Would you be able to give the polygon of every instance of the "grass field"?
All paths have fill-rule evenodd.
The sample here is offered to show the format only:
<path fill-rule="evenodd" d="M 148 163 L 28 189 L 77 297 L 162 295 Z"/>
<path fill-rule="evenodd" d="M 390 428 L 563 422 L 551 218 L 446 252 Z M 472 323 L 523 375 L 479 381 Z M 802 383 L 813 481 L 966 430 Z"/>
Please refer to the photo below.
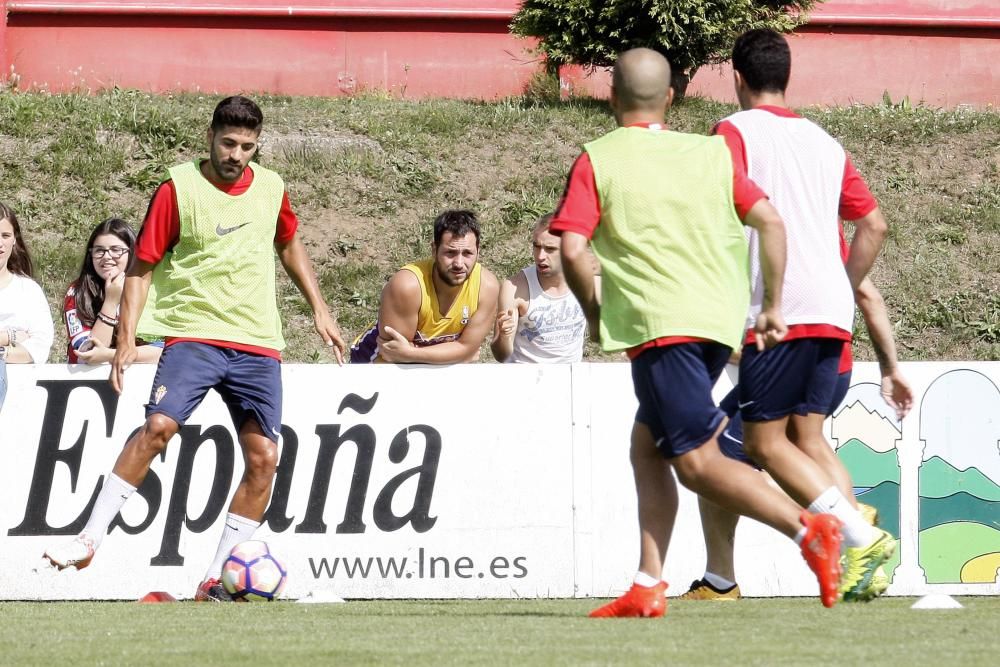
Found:
<path fill-rule="evenodd" d="M 271 665 L 328 664 L 371 665 L 650 665 L 948 665 L 952 667 L 994 666 L 1000 653 L 1000 598 L 960 598 L 965 610 L 912 610 L 913 598 L 886 598 L 867 605 L 842 604 L 829 611 L 812 599 L 746 599 L 736 603 L 672 602 L 665 619 L 586 619 L 595 600 L 355 601 L 344 604 L 303 605 L 291 603 L 227 605 L 185 603 L 150 605 L 130 603 L 0 603 L 0 663 L 11 665 Z"/>
<path fill-rule="evenodd" d="M 337 311 L 346 336 L 356 336 L 374 320 L 383 283 L 400 265 L 428 253 L 431 219 L 444 208 L 470 207 L 478 212 L 484 228 L 482 263 L 503 278 L 530 262 L 529 233 L 534 217 L 555 207 L 579 147 L 615 125 L 605 102 L 583 99 L 561 102 L 537 95 L 488 103 L 447 100 L 406 101 L 371 95 L 331 99 L 257 96 L 266 116 L 260 161 L 283 175 L 326 298 Z M 1000 112 L 937 109 L 890 104 L 801 111 L 843 142 L 878 197 L 890 226 L 890 236 L 872 276 L 885 295 L 903 359 L 1000 359 Z M 66 287 L 78 272 L 87 235 L 96 223 L 114 214 L 138 226 L 166 167 L 205 154 L 205 130 L 218 96 L 149 94 L 118 89 L 95 95 L 0 92 L 0 198 L 18 211 L 54 315 L 59 318 Z M 311 329 L 307 306 L 287 279 L 281 278 L 279 298 L 289 344 L 284 358 L 296 362 L 329 360 Z M 676 130 L 706 133 L 735 107 L 692 97 L 669 113 L 668 122 Z M 51 361 L 64 359 L 65 329 L 59 325 Z M 874 359 L 861 326 L 857 358 Z"/>

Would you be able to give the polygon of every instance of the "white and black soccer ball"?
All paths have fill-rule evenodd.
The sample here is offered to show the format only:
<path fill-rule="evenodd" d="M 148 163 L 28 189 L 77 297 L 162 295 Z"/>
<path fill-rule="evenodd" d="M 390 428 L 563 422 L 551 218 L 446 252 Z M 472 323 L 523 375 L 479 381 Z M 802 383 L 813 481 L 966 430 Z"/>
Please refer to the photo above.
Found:
<path fill-rule="evenodd" d="M 271 601 L 281 596 L 287 581 L 287 571 L 284 565 L 274 556 L 266 542 L 256 540 L 242 542 L 234 547 L 223 566 L 221 581 L 224 588 L 235 600 L 254 601 Z"/>

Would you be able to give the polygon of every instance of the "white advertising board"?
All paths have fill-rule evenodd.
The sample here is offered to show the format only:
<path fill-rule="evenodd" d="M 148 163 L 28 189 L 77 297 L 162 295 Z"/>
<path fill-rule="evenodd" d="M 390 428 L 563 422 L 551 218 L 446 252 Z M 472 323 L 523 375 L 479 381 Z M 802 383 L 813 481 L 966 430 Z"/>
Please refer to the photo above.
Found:
<path fill-rule="evenodd" d="M 628 587 L 638 560 L 636 506 L 627 446 L 635 407 L 628 365 L 520 366 L 485 364 L 444 367 L 284 365 L 283 429 L 275 488 L 259 537 L 268 541 L 290 569 L 288 597 L 327 592 L 346 598 L 588 597 L 614 595 Z M 77 532 L 124 442 L 141 423 L 155 368 L 134 366 L 127 374 L 125 392 L 117 398 L 106 383 L 107 367 L 9 366 L 10 390 L 0 415 L 0 441 L 7 464 L 0 469 L 0 599 L 134 599 L 153 589 L 191 597 L 215 551 L 229 499 L 242 473 L 242 459 L 227 409 L 213 392 L 153 465 L 147 481 L 127 503 L 89 568 L 59 572 L 42 565 L 44 547 Z M 902 538 L 890 594 L 997 594 L 1000 541 L 1000 362 L 972 364 L 915 363 L 904 366 L 919 399 L 911 416 L 898 423 L 878 397 L 876 365 L 857 364 L 849 397 L 828 423 L 829 437 L 854 476 L 860 498 L 878 505 L 886 525 Z M 770 529 L 745 519 L 737 532 L 736 572 L 744 595 L 814 595 L 818 588 L 793 543 Z M 695 497 L 684 489 L 664 575 L 677 595 L 704 572 L 704 549 Z M 716 390 L 720 396 L 732 385 L 725 375 Z"/>

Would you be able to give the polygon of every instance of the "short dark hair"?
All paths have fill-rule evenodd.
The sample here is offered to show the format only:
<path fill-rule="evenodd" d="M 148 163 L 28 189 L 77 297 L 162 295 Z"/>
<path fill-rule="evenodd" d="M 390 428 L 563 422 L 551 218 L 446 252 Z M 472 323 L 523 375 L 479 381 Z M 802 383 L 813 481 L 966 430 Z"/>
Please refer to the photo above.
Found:
<path fill-rule="evenodd" d="M 434 244 L 439 245 L 444 234 L 450 233 L 456 236 L 464 236 L 471 232 L 475 235 L 477 248 L 480 243 L 480 227 L 474 212 L 467 210 L 446 210 L 437 217 L 434 222 Z"/>
<path fill-rule="evenodd" d="M 791 63 L 790 49 L 786 40 L 782 35 L 770 29 L 753 29 L 742 34 L 735 42 L 732 55 L 733 68 L 740 74 L 749 88 L 754 91 L 784 93 L 787 87 L 790 75 Z"/>
<path fill-rule="evenodd" d="M 211 125 L 213 132 L 226 127 L 235 127 L 248 129 L 259 133 L 263 124 L 263 113 L 257 104 L 248 98 L 241 96 L 231 96 L 220 101 L 214 110 Z"/>

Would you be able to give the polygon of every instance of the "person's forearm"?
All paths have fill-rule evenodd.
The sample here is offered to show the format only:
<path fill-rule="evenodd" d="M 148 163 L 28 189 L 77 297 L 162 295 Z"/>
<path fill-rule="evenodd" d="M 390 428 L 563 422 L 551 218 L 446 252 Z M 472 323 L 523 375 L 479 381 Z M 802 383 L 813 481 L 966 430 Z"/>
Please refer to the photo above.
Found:
<path fill-rule="evenodd" d="M 764 286 L 763 309 L 781 308 L 784 276 L 786 263 L 786 238 L 784 226 L 779 220 L 776 224 L 772 223 L 761 226 L 759 230 L 759 257 Z"/>
<path fill-rule="evenodd" d="M 858 293 L 856 299 L 858 307 L 861 311 L 867 327 L 872 344 L 882 375 L 892 373 L 898 366 L 897 352 L 891 324 L 882 297 L 877 293 L 873 295 Z"/>
<path fill-rule="evenodd" d="M 313 313 L 317 315 L 329 313 L 328 307 L 322 296 L 314 270 L 305 249 L 300 240 L 296 237 L 285 246 L 279 250 L 279 257 L 285 270 L 307 302 Z"/>
<path fill-rule="evenodd" d="M 143 275 L 131 275 L 126 278 L 124 291 L 120 307 L 118 331 L 119 346 L 122 341 L 134 341 L 139 318 L 144 308 L 152 276 L 151 271 Z"/>
<path fill-rule="evenodd" d="M 513 351 L 513 336 L 506 336 L 498 330 L 491 344 L 491 350 L 495 359 L 501 363 L 505 362 L 511 355 Z"/>
<path fill-rule="evenodd" d="M 443 343 L 421 347 L 413 346 L 407 350 L 405 363 L 419 363 L 443 365 L 447 364 L 468 362 L 478 357 L 478 348 L 474 349 L 458 341 L 451 341 Z"/>

